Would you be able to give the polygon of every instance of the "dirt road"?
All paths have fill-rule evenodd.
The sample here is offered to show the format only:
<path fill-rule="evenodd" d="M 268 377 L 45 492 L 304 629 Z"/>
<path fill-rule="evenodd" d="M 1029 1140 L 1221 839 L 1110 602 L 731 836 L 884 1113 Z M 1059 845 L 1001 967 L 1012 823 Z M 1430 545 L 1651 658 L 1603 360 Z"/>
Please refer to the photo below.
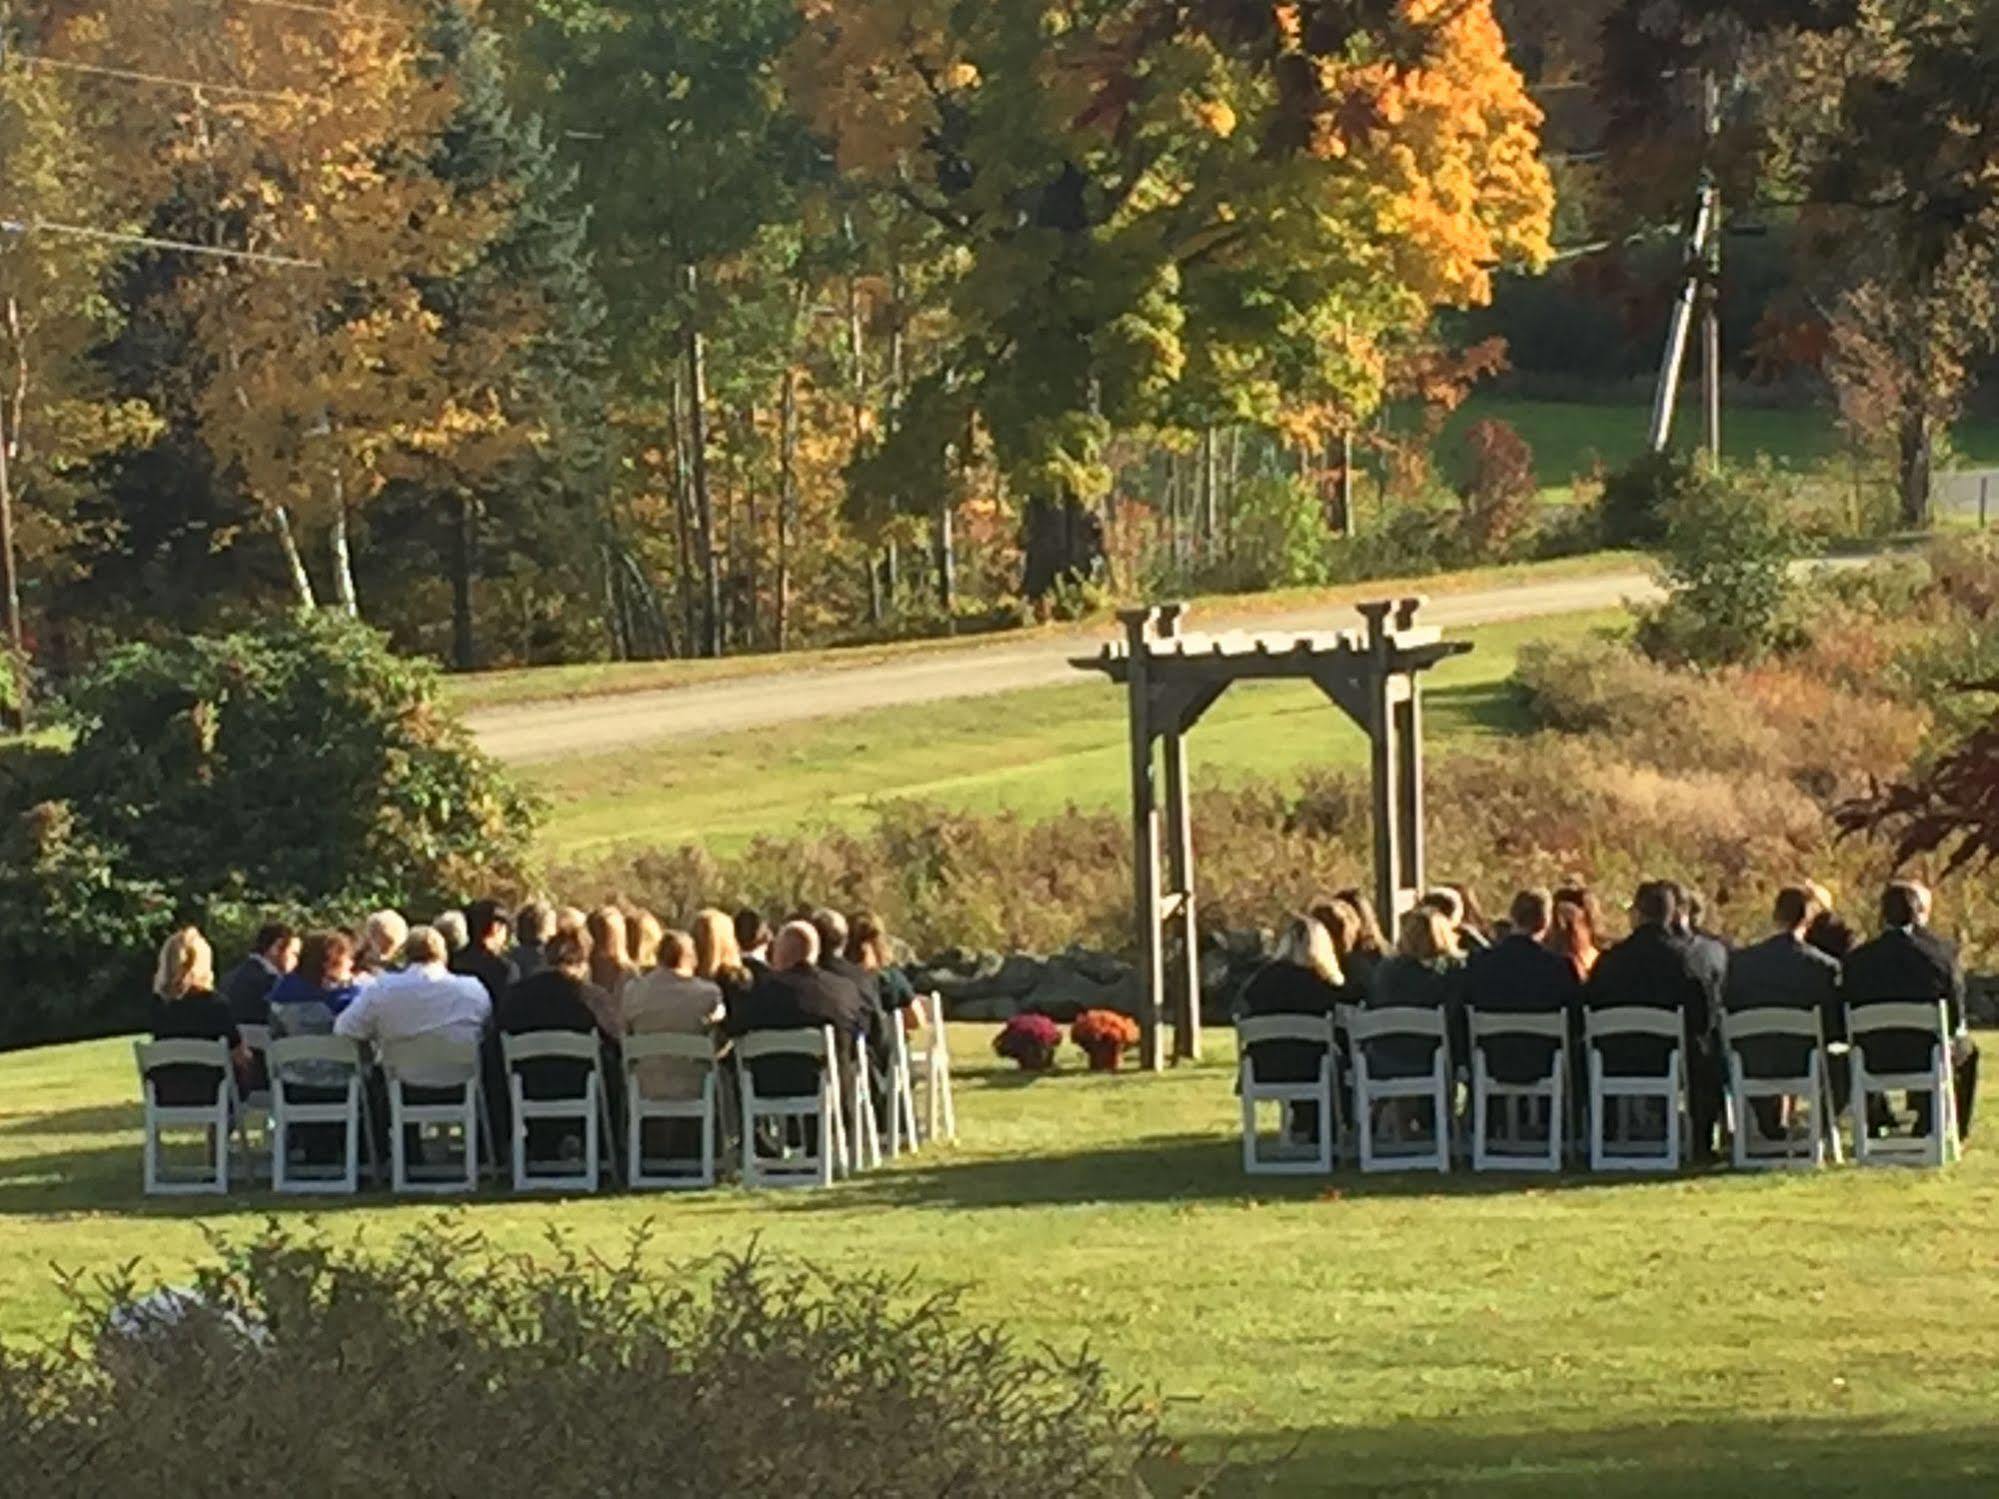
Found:
<path fill-rule="evenodd" d="M 1069 663 L 1072 656 L 1086 653 L 1110 632 L 1007 640 L 851 667 L 823 666 L 622 695 L 540 702 L 473 712 L 467 719 L 485 749 L 512 763 L 534 763 L 856 712 L 864 708 L 904 707 L 1086 680 Z M 1422 621 L 1449 629 L 1608 608 L 1658 597 L 1657 585 L 1643 572 L 1627 571 L 1597 576 L 1551 580 L 1439 595 L 1426 608 Z M 1323 605 L 1295 612 L 1230 614 L 1225 608 L 1203 613 L 1191 626 L 1201 630 L 1252 629 L 1277 633 L 1359 626 L 1359 616 L 1349 609 Z"/>

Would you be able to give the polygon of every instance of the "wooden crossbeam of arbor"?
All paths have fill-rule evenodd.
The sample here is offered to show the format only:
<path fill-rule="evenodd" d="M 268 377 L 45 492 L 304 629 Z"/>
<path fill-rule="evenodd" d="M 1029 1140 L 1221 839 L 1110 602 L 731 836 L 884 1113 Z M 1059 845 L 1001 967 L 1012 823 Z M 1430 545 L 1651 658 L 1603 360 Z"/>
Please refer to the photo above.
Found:
<path fill-rule="evenodd" d="M 1376 902 L 1385 922 L 1393 922 L 1424 889 L 1423 762 L 1420 674 L 1471 647 L 1415 623 L 1423 600 L 1407 597 L 1362 604 L 1363 629 L 1287 634 L 1203 634 L 1184 630 L 1189 607 L 1178 602 L 1124 611 L 1125 637 L 1072 664 L 1126 686 L 1129 701 L 1134 851 L 1134 916 L 1138 939 L 1145 1065 L 1158 1071 L 1166 1063 L 1165 1030 L 1170 1015 L 1175 1059 L 1200 1055 L 1200 1007 L 1194 853 L 1188 797 L 1187 734 L 1231 685 L 1245 680 L 1311 681 L 1370 738 Z"/>

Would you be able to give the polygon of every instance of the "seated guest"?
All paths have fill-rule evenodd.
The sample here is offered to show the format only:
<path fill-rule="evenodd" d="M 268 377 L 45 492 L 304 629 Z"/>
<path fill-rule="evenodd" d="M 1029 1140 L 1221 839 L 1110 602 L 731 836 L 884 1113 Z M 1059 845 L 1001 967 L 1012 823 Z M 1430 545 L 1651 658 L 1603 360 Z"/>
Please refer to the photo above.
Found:
<path fill-rule="evenodd" d="M 1464 1001 L 1469 1010 L 1486 1014 L 1530 1014 L 1571 1016 L 1580 1008 L 1582 985 L 1574 964 L 1545 944 L 1553 917 L 1553 897 L 1545 888 L 1519 891 L 1510 905 L 1510 934 L 1490 948 L 1470 955 L 1464 979 Z M 1485 1057 L 1490 1074 L 1501 1082 L 1523 1084 L 1547 1079 L 1558 1047 L 1554 1040 L 1528 1036 L 1499 1036 L 1485 1044 Z"/>
<path fill-rule="evenodd" d="M 333 1035 L 336 1018 L 360 993 L 353 981 L 353 943 L 343 932 L 320 932 L 305 938 L 296 967 L 273 988 L 270 997 L 270 1030 L 273 1041 L 293 1037 Z M 344 1099 L 352 1069 L 335 1062 L 302 1061 L 286 1064 L 284 1080 L 289 1098 L 298 1103 L 338 1102 Z M 344 1147 L 342 1126 L 335 1124 L 298 1125 L 300 1150 L 309 1161 L 320 1162 L 337 1161 Z"/>
<path fill-rule="evenodd" d="M 724 1028 L 733 1037 L 764 1031 L 830 1028 L 844 1047 L 864 1035 L 868 1011 L 855 985 L 819 967 L 820 941 L 817 929 L 808 922 L 790 922 L 777 933 L 771 943 L 771 968 L 739 1002 L 730 1002 Z M 758 1092 L 767 1096 L 796 1096 L 814 1094 L 820 1085 L 818 1070 L 808 1058 L 771 1057 L 752 1062 L 751 1071 Z"/>
<path fill-rule="evenodd" d="M 356 999 L 361 991 L 353 981 L 353 943 L 343 932 L 317 932 L 305 938 L 296 967 L 273 988 L 270 997 L 270 1022 L 273 1038 L 334 1034 L 334 1019 Z"/>
<path fill-rule="evenodd" d="M 1587 901 L 1567 898 L 1556 894 L 1548 932 L 1542 941 L 1546 947 L 1569 964 L 1579 983 L 1586 983 L 1600 955 L 1597 938 L 1599 920 L 1592 897 Z"/>
<path fill-rule="evenodd" d="M 845 953 L 848 962 L 876 980 L 884 1010 L 894 1015 L 907 1009 L 916 999 L 915 990 L 908 977 L 895 962 L 889 935 L 881 918 L 873 913 L 862 913 L 853 919 Z"/>
<path fill-rule="evenodd" d="M 496 1010 L 510 987 L 520 976 L 515 964 L 502 953 L 508 944 L 509 927 L 498 902 L 488 899 L 471 902 L 464 914 L 469 941 L 450 958 L 450 972 L 478 979 Z"/>
<path fill-rule="evenodd" d="M 470 939 L 467 918 L 463 911 L 454 909 L 443 912 L 433 918 L 431 924 L 445 940 L 449 957 L 453 957 L 466 948 Z"/>
<path fill-rule="evenodd" d="M 844 979 L 858 991 L 866 1011 L 865 1032 L 871 1054 L 878 1067 L 886 1067 L 889 1039 L 879 978 L 848 959 L 846 949 L 850 934 L 849 923 L 842 913 L 827 907 L 814 910 L 809 919 L 820 935 L 821 947 L 820 967 L 827 973 Z"/>
<path fill-rule="evenodd" d="M 566 931 L 588 935 L 588 915 L 580 908 L 572 906 L 562 906 L 555 909 L 554 915 L 555 931 L 560 932 Z"/>
<path fill-rule="evenodd" d="M 1858 941 L 1851 927 L 1840 918 L 1834 909 L 1831 891 L 1822 883 L 1811 881 L 1804 885 L 1819 911 L 1806 934 L 1806 941 L 1816 949 L 1841 962 L 1850 954 Z"/>
<path fill-rule="evenodd" d="M 1404 1008 L 1435 1009 L 1452 1018 L 1460 1009 L 1463 966 L 1448 919 L 1433 906 L 1419 905 L 1403 916 L 1397 952 L 1377 967 L 1366 1001 L 1366 1009 Z M 1371 1074 L 1380 1077 L 1408 1077 L 1426 1074 L 1433 1064 L 1436 1043 L 1419 1036 L 1395 1036 L 1368 1042 L 1367 1061 Z"/>
<path fill-rule="evenodd" d="M 1841 964 L 1809 944 L 1808 933 L 1819 910 L 1807 887 L 1791 886 L 1778 891 L 1774 908 L 1775 935 L 1734 953 L 1729 961 L 1724 994 L 1726 1011 L 1734 1013 L 1767 1007 L 1806 1011 L 1818 1019 L 1824 1033 L 1836 1026 Z M 1806 1072 L 1813 1044 L 1801 1038 L 1770 1036 L 1746 1038 L 1737 1048 L 1751 1076 L 1794 1077 Z M 1765 1135 L 1781 1134 L 1784 1116 L 1777 1099 L 1757 1099 L 1757 1115 Z"/>
<path fill-rule="evenodd" d="M 644 975 L 657 967 L 659 950 L 665 929 L 660 919 L 649 910 L 638 908 L 627 914 L 630 943 L 629 957 L 636 975 Z"/>
<path fill-rule="evenodd" d="M 1633 934 L 1604 953 L 1595 966 L 1585 992 L 1585 1005 L 1592 1010 L 1630 1006 L 1668 1010 L 1681 1019 L 1683 1069 L 1697 1160 L 1711 1157 L 1713 1124 L 1719 1113 L 1719 1074 L 1709 1042 L 1713 1028 L 1712 999 L 1688 944 L 1674 935 L 1672 927 L 1679 914 L 1674 885 L 1655 880 L 1641 886 L 1632 903 Z M 1626 1075 L 1656 1075 L 1664 1071 L 1672 1043 L 1660 1037 L 1620 1036 L 1608 1038 L 1598 1049 L 1608 1073 Z"/>
<path fill-rule="evenodd" d="M 613 1029 L 605 1030 L 602 1017 L 617 1015 L 616 1003 L 590 977 L 590 951 L 586 934 L 561 930 L 546 944 L 547 968 L 510 986 L 494 1014 L 494 1029 L 504 1036 L 549 1031 L 596 1035 L 612 1041 L 622 1034 L 621 1020 L 613 1020 Z M 524 1093 L 530 1098 L 571 1097 L 581 1089 L 588 1064 L 548 1059 L 526 1062 L 519 1068 Z M 542 1142 L 535 1142 L 535 1154 L 546 1154 Z"/>
<path fill-rule="evenodd" d="M 269 1024 L 268 1001 L 272 988 L 294 968 L 299 959 L 300 947 L 298 936 L 290 926 L 282 923 L 268 923 L 257 931 L 250 953 L 223 977 L 219 990 L 238 1026 Z"/>
<path fill-rule="evenodd" d="M 155 1040 L 221 1040 L 227 1043 L 232 1065 L 239 1082 L 248 1074 L 250 1059 L 227 1003 L 216 993 L 212 949 L 197 928 L 188 925 L 169 937 L 160 950 L 153 982 L 152 1033 Z M 219 1079 L 211 1068 L 193 1064 L 160 1067 L 152 1075 L 155 1100 L 164 1107 L 192 1107 L 213 1104 Z"/>
<path fill-rule="evenodd" d="M 657 967 L 630 982 L 621 998 L 627 1034 L 635 1037 L 654 1034 L 675 1034 L 707 1038 L 723 1021 L 727 1012 L 720 986 L 695 974 L 695 945 L 691 934 L 668 929 L 659 942 Z M 669 1057 L 655 1057 L 638 1063 L 638 1083 L 648 1098 L 656 1100 L 699 1100 L 708 1071 L 697 1063 Z M 655 1154 L 682 1157 L 695 1154 L 699 1148 L 699 1123 L 691 1120 L 648 1120 L 648 1129 L 663 1138 L 648 1142 L 647 1149 Z M 653 1128 L 667 1124 L 685 1126 L 674 1131 Z"/>
<path fill-rule="evenodd" d="M 1365 929 L 1360 913 L 1345 899 L 1336 896 L 1321 898 L 1313 903 L 1308 916 L 1328 932 L 1345 1002 L 1361 1003 L 1366 991 L 1364 974 L 1371 973 L 1375 963 L 1374 957 L 1361 951 Z"/>
<path fill-rule="evenodd" d="M 1468 956 L 1498 940 L 1494 923 L 1489 921 L 1474 891 L 1466 884 L 1454 882 L 1443 887 L 1457 898 L 1459 913 L 1453 924 L 1460 951 Z"/>
<path fill-rule="evenodd" d="M 403 947 L 410 930 L 407 921 L 393 909 L 383 909 L 373 913 L 367 918 L 355 958 L 356 972 L 370 978 L 392 970 L 402 961 Z"/>
<path fill-rule="evenodd" d="M 1348 986 L 1365 990 L 1368 986 L 1373 970 L 1390 955 L 1390 946 L 1370 897 L 1355 887 L 1336 892 L 1333 900 L 1351 907 L 1358 919 L 1360 929 L 1351 952 L 1342 954 L 1342 968 Z"/>
<path fill-rule="evenodd" d="M 768 946 L 771 939 L 770 927 L 760 912 L 752 908 L 744 908 L 737 911 L 733 919 L 734 931 L 743 966 L 756 976 L 768 968 Z"/>
<path fill-rule="evenodd" d="M 691 927 L 695 956 L 694 975 L 720 988 L 725 1004 L 732 1004 L 747 994 L 751 988 L 769 969 L 767 964 L 761 973 L 753 972 L 745 963 L 738 945 L 737 928 L 732 918 L 719 909 L 707 908 L 697 912 Z"/>
<path fill-rule="evenodd" d="M 629 932 L 624 912 L 616 905 L 602 905 L 589 913 L 586 923 L 589 946 L 590 978 L 595 985 L 614 1000 L 620 996 L 625 985 L 636 972 L 629 955 Z"/>
<path fill-rule="evenodd" d="M 507 956 L 518 977 L 528 977 L 545 967 L 544 949 L 547 942 L 556 932 L 556 912 L 550 905 L 541 901 L 531 901 L 520 908 L 515 917 L 513 926 L 514 946 Z"/>
<path fill-rule="evenodd" d="M 381 1047 L 407 1039 L 434 1036 L 478 1047 L 491 1012 L 491 1002 L 478 980 L 448 972 L 444 939 L 433 928 L 422 926 L 410 930 L 400 945 L 407 967 L 383 974 L 365 986 L 334 1020 L 334 1033 Z M 431 1080 L 418 1071 L 407 1079 L 418 1087 L 451 1087 L 455 1084 Z"/>
<path fill-rule="evenodd" d="M 1672 927 L 1673 934 L 1687 946 L 1691 964 L 1709 999 L 1710 1014 L 1717 1017 L 1721 1012 L 1730 957 L 1727 943 L 1707 930 L 1703 923 L 1705 911 L 1703 898 L 1696 889 L 1675 884 L 1674 889 L 1678 913 Z"/>
<path fill-rule="evenodd" d="M 1848 1009 L 1866 1004 L 1893 1002 L 1944 1003 L 1955 1087 L 1960 1138 L 1969 1138 L 1976 1096 L 1979 1052 L 1966 1030 L 1966 982 L 1956 948 L 1929 929 L 1933 900 L 1927 887 L 1915 882 L 1896 882 L 1883 893 L 1880 909 L 1883 932 L 1854 950 L 1846 960 L 1843 998 Z M 1870 1070 L 1882 1072 L 1916 1072 L 1928 1069 L 1932 1040 L 1925 1035 L 1885 1032 L 1866 1042 L 1865 1057 Z M 1933 1119 L 1935 1098 L 1924 1092 L 1911 1097 L 1919 1128 L 1927 1131 Z"/>
<path fill-rule="evenodd" d="M 1346 998 L 1341 985 L 1343 977 L 1332 937 L 1320 921 L 1305 916 L 1289 921 L 1271 960 L 1258 969 L 1243 990 L 1236 1007 L 1244 1018 L 1290 1015 L 1329 1017 Z M 1267 1041 L 1252 1046 L 1251 1058 L 1258 1081 L 1272 1083 L 1297 1083 L 1317 1080 L 1327 1048 L 1305 1041 Z M 1303 1140 L 1317 1141 L 1319 1123 L 1317 1104 L 1294 1105 L 1291 1123 Z"/>

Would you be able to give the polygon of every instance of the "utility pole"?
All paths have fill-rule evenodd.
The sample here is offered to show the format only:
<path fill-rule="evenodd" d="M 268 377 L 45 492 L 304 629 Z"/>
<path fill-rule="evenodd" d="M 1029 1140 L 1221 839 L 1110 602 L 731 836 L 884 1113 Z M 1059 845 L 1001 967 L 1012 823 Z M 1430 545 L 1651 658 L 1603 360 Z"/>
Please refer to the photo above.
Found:
<path fill-rule="evenodd" d="M 1703 337 L 1705 440 L 1711 456 L 1718 463 L 1721 453 L 1721 344 L 1719 311 L 1722 199 L 1710 158 L 1720 122 L 1719 89 L 1712 75 L 1702 75 L 1702 128 L 1710 160 L 1702 167 L 1693 222 L 1685 245 L 1684 279 L 1670 319 L 1651 420 L 1650 448 L 1661 453 L 1670 446 L 1673 422 L 1695 314 L 1701 313 Z"/>

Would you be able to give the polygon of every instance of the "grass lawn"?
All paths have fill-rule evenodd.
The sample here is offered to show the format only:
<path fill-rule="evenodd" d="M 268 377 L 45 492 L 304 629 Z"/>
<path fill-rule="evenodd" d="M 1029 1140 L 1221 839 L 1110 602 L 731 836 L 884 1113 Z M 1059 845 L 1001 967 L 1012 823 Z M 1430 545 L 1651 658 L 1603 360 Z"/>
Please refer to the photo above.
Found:
<path fill-rule="evenodd" d="M 1127 728 L 1122 690 L 1079 678 L 1079 686 L 1036 689 L 898 711 L 776 726 L 749 736 L 731 735 L 534 766 L 526 772 L 554 805 L 545 841 L 557 855 L 576 856 L 624 844 L 672 845 L 703 840 L 716 850 L 737 847 L 759 833 L 786 833 L 808 824 L 854 822 L 883 800 L 922 798 L 972 810 L 1008 809 L 1041 816 L 1068 806 L 1119 807 L 1128 794 Z M 1323 763 L 1362 763 L 1364 738 L 1308 684 L 1261 684 L 1236 686 L 1206 717 L 1192 741 L 1196 772 L 1286 778 Z M 1519 709 L 1507 687 L 1521 643 L 1611 627 L 1625 617 L 1613 611 L 1510 623 L 1465 632 L 1478 649 L 1441 667 L 1429 678 L 1428 727 L 1436 750 L 1521 729 Z"/>
<path fill-rule="evenodd" d="M 1573 480 L 1599 460 L 1606 470 L 1617 469 L 1639 455 L 1647 445 L 1650 417 L 1649 399 L 1592 404 L 1474 395 L 1452 416 L 1439 443 L 1439 461 L 1445 472 L 1453 472 L 1463 428 L 1480 419 L 1500 419 L 1512 424 L 1533 450 L 1541 485 L 1566 497 Z M 1723 411 L 1723 453 L 1730 462 L 1751 462 L 1761 454 L 1794 467 L 1812 467 L 1840 453 L 1842 444 L 1831 408 L 1756 408 L 1737 406 Z M 1966 467 L 1999 465 L 1999 421 L 1968 418 L 1952 433 L 1959 463 Z M 1702 430 L 1699 404 L 1685 399 L 1674 429 L 1682 446 L 1698 445 Z"/>
<path fill-rule="evenodd" d="M 1116 625 L 1107 616 L 1012 631 L 789 652 L 739 655 L 720 659 L 581 663 L 572 665 L 510 669 L 447 677 L 445 699 L 463 713 L 531 703 L 659 690 L 783 671 L 849 669 L 931 653 L 957 651 L 1034 637 L 1095 642 Z M 1410 591 L 1432 596 L 1621 572 L 1644 565 L 1637 553 L 1608 551 L 1536 562 L 1505 564 L 1413 578 L 1387 579 L 1325 587 L 1276 589 L 1260 593 L 1202 596 L 1191 600 L 1199 618 L 1225 614 L 1233 619 L 1319 606 L 1334 607 Z"/>
<path fill-rule="evenodd" d="M 663 1263 L 749 1242 L 842 1268 L 907 1268 L 922 1289 L 961 1284 L 972 1314 L 1066 1348 L 1087 1340 L 1122 1378 L 1158 1392 L 1170 1430 L 1189 1444 L 1188 1473 L 1231 1451 L 1237 1466 L 1214 1492 L 1542 1495 L 1990 1494 L 1999 1490 L 1999 1284 L 1991 1234 L 1999 1216 L 1999 1161 L 1987 1149 L 1946 1173 L 1839 1169 L 1802 1177 L 1691 1176 L 1660 1182 L 1410 1177 L 1246 1181 L 1239 1171 L 1227 1036 L 1215 1038 L 1208 1063 L 1160 1077 L 1093 1077 L 1074 1070 L 1034 1081 L 993 1069 L 983 1027 L 956 1029 L 962 1141 L 825 1192 L 475 1202 L 466 1220 L 507 1247 L 533 1250 L 551 1225 L 608 1248 L 648 1220 Z M 0 1333 L 16 1338 L 52 1329 L 62 1311 L 51 1268 L 103 1273 L 132 1261 L 169 1282 L 202 1250 L 204 1225 L 249 1230 L 269 1212 L 316 1212 L 331 1230 L 379 1239 L 437 1209 L 375 1200 L 278 1207 L 268 1198 L 142 1201 L 129 1044 L 105 1041 L 0 1057 Z M 1161 1476 L 1164 1493 L 1185 1488 L 1178 1469 Z"/>

